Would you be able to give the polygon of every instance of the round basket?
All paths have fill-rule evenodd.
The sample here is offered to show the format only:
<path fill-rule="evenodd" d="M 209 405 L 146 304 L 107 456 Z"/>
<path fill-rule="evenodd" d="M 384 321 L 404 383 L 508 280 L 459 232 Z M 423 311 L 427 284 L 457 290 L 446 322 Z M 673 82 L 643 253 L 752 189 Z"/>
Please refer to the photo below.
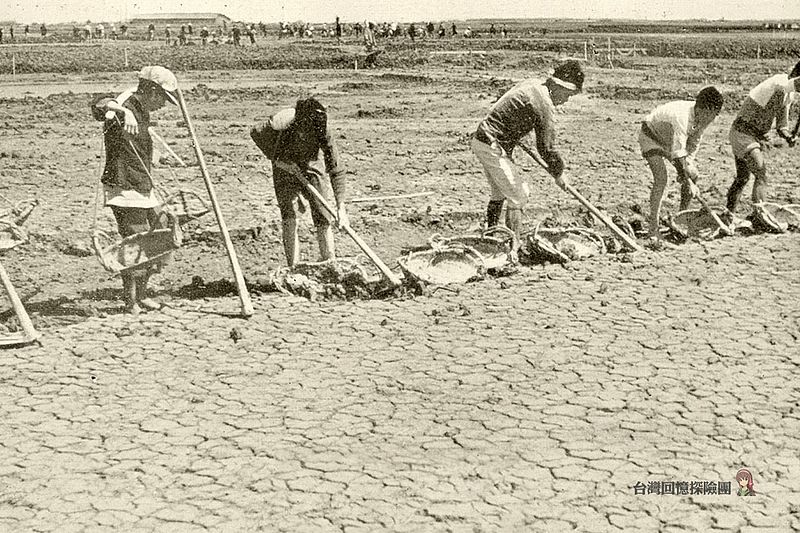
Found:
<path fill-rule="evenodd" d="M 719 236 L 721 230 L 715 219 L 709 211 L 704 208 L 681 211 L 674 215 L 668 218 L 669 227 L 685 238 L 690 238 L 706 240 L 710 240 Z M 715 211 L 719 210 L 719 207 L 710 207 Z"/>
<path fill-rule="evenodd" d="M 800 228 L 800 204 L 788 204 L 782 205 L 768 202 L 757 204 L 767 212 L 779 225 L 784 226 L 785 224 L 786 229 L 796 229 Z"/>
<path fill-rule="evenodd" d="M 447 238 L 441 238 L 437 235 L 432 236 L 428 241 L 433 249 L 454 245 L 461 245 L 471 248 L 480 254 L 485 269 L 499 269 L 510 263 L 516 262 L 516 250 L 518 246 L 515 233 L 501 225 L 485 230 L 481 235 L 466 235 Z"/>
<path fill-rule="evenodd" d="M 398 259 L 398 263 L 405 275 L 428 284 L 441 285 L 464 283 L 475 278 L 479 278 L 485 275 L 486 268 L 483 258 L 479 252 L 469 246 L 461 244 L 448 244 L 427 250 L 412 252 Z"/>
<path fill-rule="evenodd" d="M 538 224 L 533 233 L 528 234 L 526 239 L 528 254 L 533 257 L 555 262 L 568 262 L 574 260 L 579 260 L 605 253 L 606 249 L 604 241 L 597 233 L 590 229 L 574 227 L 568 228 L 541 228 Z"/>
<path fill-rule="evenodd" d="M 122 273 L 132 269 L 138 269 L 146 267 L 162 259 L 167 255 L 180 247 L 182 240 L 182 232 L 175 216 L 171 216 L 171 228 L 156 229 L 149 232 L 138 233 L 124 238 L 120 241 L 114 242 L 104 231 L 96 230 L 92 238 L 93 247 L 98 260 L 106 270 L 116 273 Z"/>

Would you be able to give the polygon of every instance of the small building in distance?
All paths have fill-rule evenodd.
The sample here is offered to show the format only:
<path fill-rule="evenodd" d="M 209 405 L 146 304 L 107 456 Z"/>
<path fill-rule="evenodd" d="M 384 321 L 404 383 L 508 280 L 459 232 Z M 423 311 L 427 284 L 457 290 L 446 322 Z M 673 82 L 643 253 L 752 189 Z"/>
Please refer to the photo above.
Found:
<path fill-rule="evenodd" d="M 221 26 L 225 27 L 231 23 L 231 19 L 225 15 L 220 13 L 157 13 L 153 14 L 143 14 L 132 17 L 128 24 L 133 27 L 146 27 L 153 23 L 157 28 L 161 29 L 168 25 L 174 27 L 184 25 L 191 23 L 193 27 L 198 29 L 204 26 L 213 27 Z"/>

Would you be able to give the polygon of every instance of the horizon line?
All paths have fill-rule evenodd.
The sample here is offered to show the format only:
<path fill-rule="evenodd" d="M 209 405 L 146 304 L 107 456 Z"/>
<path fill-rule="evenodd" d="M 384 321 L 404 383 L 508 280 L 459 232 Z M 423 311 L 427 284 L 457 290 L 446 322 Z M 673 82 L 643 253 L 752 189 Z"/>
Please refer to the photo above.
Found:
<path fill-rule="evenodd" d="M 794 18 L 666 18 L 637 18 L 615 17 L 470 17 L 466 18 L 448 18 L 436 19 L 436 22 L 443 21 L 455 21 L 459 22 L 474 21 L 581 21 L 589 22 L 594 21 L 616 21 L 630 23 L 644 22 L 653 23 L 700 22 L 733 22 L 740 23 L 749 22 L 756 23 L 779 22 L 794 22 L 800 24 L 800 17 Z M 255 20 L 243 19 L 234 19 L 229 15 L 219 12 L 186 11 L 188 12 L 156 13 L 143 13 L 130 15 L 126 18 L 116 19 L 90 20 L 74 20 L 54 22 L 50 24 L 77 24 L 111 22 L 123 22 L 149 15 L 175 15 L 218 14 L 228 17 L 234 22 L 244 21 L 255 22 Z M 15 24 L 26 24 L 13 19 L 0 20 L 0 25 Z M 394 21 L 385 20 L 385 22 L 409 23 L 414 22 L 427 22 L 427 20 Z M 267 23 L 291 22 L 288 20 L 272 20 Z M 46 20 L 37 20 L 30 23 L 46 23 Z M 328 22 L 329 21 L 302 21 L 311 23 Z M 353 21 L 346 20 L 342 22 L 358 22 L 362 20 L 358 19 Z"/>

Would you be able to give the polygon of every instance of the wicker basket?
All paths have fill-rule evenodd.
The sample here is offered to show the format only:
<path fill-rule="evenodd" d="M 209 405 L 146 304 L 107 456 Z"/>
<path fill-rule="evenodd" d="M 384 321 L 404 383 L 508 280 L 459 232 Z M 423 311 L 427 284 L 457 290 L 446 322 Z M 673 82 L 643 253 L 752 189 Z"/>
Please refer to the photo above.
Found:
<path fill-rule="evenodd" d="M 787 204 L 783 205 L 767 202 L 758 204 L 761 208 L 768 212 L 771 217 L 780 225 L 785 225 L 787 229 L 791 229 L 795 230 L 800 229 L 800 204 Z"/>
<path fill-rule="evenodd" d="M 526 236 L 528 254 L 532 257 L 550 261 L 563 263 L 575 260 L 579 260 L 605 253 L 607 249 L 602 238 L 595 232 L 589 229 L 576 227 L 564 228 L 541 228 L 538 224 L 534 231 Z"/>
<path fill-rule="evenodd" d="M 484 267 L 488 269 L 498 269 L 516 261 L 516 252 L 518 245 L 515 234 L 510 230 L 502 226 L 498 226 L 485 230 L 481 235 L 466 235 L 447 238 L 442 238 L 438 235 L 433 236 L 428 240 L 433 249 L 454 245 L 463 245 L 478 252 L 482 258 Z"/>
<path fill-rule="evenodd" d="M 706 240 L 710 240 L 719 236 L 721 230 L 716 221 L 709 211 L 704 208 L 681 211 L 667 219 L 670 228 L 684 238 L 689 238 Z M 712 207 L 712 209 L 720 209 Z"/>
<path fill-rule="evenodd" d="M 472 247 L 462 244 L 444 244 L 428 250 L 412 252 L 398 259 L 398 263 L 404 274 L 422 282 L 437 285 L 444 285 L 458 283 L 464 283 L 472 279 L 481 277 L 485 275 L 486 269 L 482 255 Z"/>
<path fill-rule="evenodd" d="M 170 215 L 171 223 L 171 228 L 158 229 L 148 232 L 138 233 L 124 238 L 118 242 L 114 242 L 105 232 L 97 230 L 93 236 L 92 241 L 95 253 L 102 266 L 108 271 L 116 273 L 122 273 L 132 269 L 138 269 L 146 267 L 164 258 L 170 253 L 179 248 L 182 242 L 182 233 L 176 217 Z"/>

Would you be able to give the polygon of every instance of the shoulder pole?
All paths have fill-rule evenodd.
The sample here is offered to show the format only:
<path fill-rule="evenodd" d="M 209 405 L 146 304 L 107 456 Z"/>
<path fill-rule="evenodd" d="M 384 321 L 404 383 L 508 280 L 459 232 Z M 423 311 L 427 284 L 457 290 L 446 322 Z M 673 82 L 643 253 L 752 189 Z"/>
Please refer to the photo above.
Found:
<path fill-rule="evenodd" d="M 191 137 L 192 143 L 197 156 L 200 168 L 221 233 L 234 276 L 241 304 L 241 312 L 244 317 L 252 316 L 254 310 L 237 257 L 236 252 L 234 248 L 218 202 L 196 134 L 190 118 L 181 89 L 177 88 L 177 92 L 179 105 Z"/>

